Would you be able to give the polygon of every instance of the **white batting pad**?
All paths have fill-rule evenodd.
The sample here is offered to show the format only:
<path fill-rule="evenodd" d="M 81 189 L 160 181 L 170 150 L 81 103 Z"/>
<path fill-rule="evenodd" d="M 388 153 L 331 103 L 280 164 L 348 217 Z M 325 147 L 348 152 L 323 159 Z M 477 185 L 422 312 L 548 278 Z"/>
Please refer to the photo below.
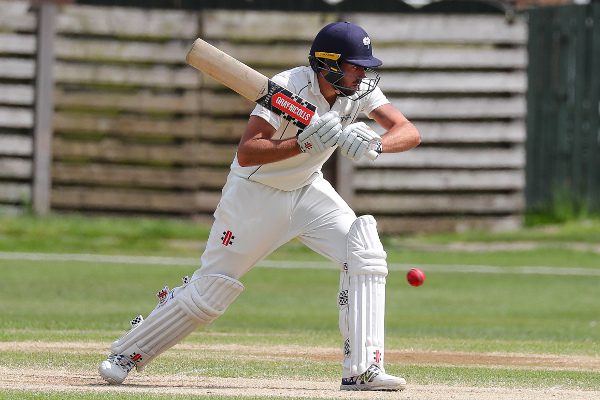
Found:
<path fill-rule="evenodd" d="M 113 343 L 111 348 L 113 353 L 126 355 L 136 364 L 136 368 L 140 370 L 155 357 L 176 344 L 200 326 L 209 324 L 225 312 L 228 307 L 244 289 L 243 285 L 235 279 L 219 274 L 204 275 L 180 288 L 175 292 L 174 296 L 156 309 L 142 322 L 118 340 Z"/>
<path fill-rule="evenodd" d="M 347 307 L 340 306 L 340 328 L 344 336 L 344 324 L 347 324 L 347 336 L 344 349 L 348 351 L 344 366 L 344 377 L 358 376 L 374 363 L 383 370 L 384 339 L 385 289 L 387 271 L 386 254 L 377 233 L 376 222 L 372 216 L 361 216 L 353 223 L 348 234 L 347 275 Z M 342 276 L 341 291 L 345 280 Z M 342 316 L 345 307 L 346 316 Z"/>

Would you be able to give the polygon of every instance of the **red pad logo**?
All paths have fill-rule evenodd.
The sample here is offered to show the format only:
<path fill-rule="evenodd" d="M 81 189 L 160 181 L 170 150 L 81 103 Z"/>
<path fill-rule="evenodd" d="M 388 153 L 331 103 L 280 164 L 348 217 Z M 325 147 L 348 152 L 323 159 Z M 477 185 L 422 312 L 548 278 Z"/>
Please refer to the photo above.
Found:
<path fill-rule="evenodd" d="M 374 357 L 374 361 L 377 363 L 380 363 L 381 361 L 381 352 L 379 350 L 375 350 L 377 351 L 373 352 Z"/>
<path fill-rule="evenodd" d="M 284 113 L 305 124 L 308 125 L 315 113 L 291 98 L 284 94 L 280 92 L 273 95 L 271 101 L 272 105 L 276 108 L 280 110 Z"/>

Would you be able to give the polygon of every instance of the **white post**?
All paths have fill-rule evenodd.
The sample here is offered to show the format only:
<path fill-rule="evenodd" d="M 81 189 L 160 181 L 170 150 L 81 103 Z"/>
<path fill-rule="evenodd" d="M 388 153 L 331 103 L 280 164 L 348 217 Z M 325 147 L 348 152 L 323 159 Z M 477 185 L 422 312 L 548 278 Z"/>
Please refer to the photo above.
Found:
<path fill-rule="evenodd" d="M 348 204 L 352 208 L 355 191 L 354 184 L 354 163 L 346 157 L 341 156 L 338 151 L 336 162 L 336 190 L 340 195 Z"/>
<path fill-rule="evenodd" d="M 42 215 L 47 214 L 50 210 L 51 171 L 54 100 L 53 96 L 54 86 L 54 57 L 56 4 L 50 1 L 39 2 L 38 15 L 37 49 L 35 106 L 33 188 L 33 209 L 36 214 Z"/>

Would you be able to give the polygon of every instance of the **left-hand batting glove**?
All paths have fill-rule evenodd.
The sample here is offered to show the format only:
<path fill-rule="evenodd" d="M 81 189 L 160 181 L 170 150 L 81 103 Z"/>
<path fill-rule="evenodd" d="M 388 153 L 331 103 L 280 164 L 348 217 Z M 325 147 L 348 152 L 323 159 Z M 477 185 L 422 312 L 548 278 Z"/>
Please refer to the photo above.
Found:
<path fill-rule="evenodd" d="M 339 114 L 335 111 L 329 111 L 313 121 L 311 123 L 306 129 L 298 134 L 297 141 L 301 151 L 305 153 L 314 154 L 318 154 L 336 145 L 338 138 L 341 133 L 342 127 L 340 121 Z"/>
<path fill-rule="evenodd" d="M 367 125 L 363 122 L 358 122 L 349 125 L 343 130 L 338 140 L 337 144 L 342 155 L 351 159 L 356 162 L 362 158 L 370 148 L 381 148 L 381 137 Z"/>

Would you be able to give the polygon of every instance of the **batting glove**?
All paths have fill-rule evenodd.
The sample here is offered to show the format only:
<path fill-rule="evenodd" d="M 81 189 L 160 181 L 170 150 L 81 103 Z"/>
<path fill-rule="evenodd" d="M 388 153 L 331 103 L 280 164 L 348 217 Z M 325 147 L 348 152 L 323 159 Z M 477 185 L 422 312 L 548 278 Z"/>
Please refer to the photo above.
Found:
<path fill-rule="evenodd" d="M 297 141 L 302 152 L 312 154 L 318 154 L 336 145 L 342 129 L 341 122 L 338 113 L 334 111 L 331 111 L 324 114 L 313 123 L 312 123 L 303 131 L 298 134 Z"/>
<path fill-rule="evenodd" d="M 356 162 L 362 158 L 370 148 L 380 148 L 381 141 L 381 137 L 367 125 L 363 122 L 358 122 L 349 125 L 343 130 L 338 140 L 338 145 L 342 155 L 351 159 Z"/>

